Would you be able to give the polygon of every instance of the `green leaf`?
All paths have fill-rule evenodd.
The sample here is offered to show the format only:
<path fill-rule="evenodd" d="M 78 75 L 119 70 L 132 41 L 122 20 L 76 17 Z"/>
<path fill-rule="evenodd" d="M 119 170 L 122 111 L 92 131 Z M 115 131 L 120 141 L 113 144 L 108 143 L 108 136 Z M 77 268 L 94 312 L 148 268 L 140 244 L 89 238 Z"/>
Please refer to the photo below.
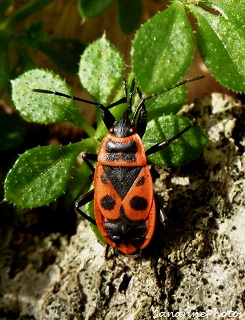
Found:
<path fill-rule="evenodd" d="M 147 110 L 147 117 L 148 121 L 157 117 L 162 117 L 160 116 L 171 114 L 175 114 L 180 110 L 184 103 L 186 98 L 186 85 L 182 85 L 182 86 L 173 89 L 162 94 L 157 95 L 151 98 L 145 102 Z"/>
<path fill-rule="evenodd" d="M 23 141 L 25 137 L 26 131 L 26 127 L 23 121 L 16 117 L 17 116 L 7 114 L 2 112 L 0 112 L 0 150 L 2 151 L 18 147 Z"/>
<path fill-rule="evenodd" d="M 108 9 L 108 8 L 113 4 L 114 0 L 79 0 L 78 4 L 79 6 L 79 10 L 82 16 L 86 18 L 94 18 L 98 16 Z"/>
<path fill-rule="evenodd" d="M 49 43 L 40 47 L 41 52 L 42 51 L 62 70 L 69 73 L 76 74 L 78 71 L 78 65 L 80 58 L 80 56 L 83 52 L 85 48 L 85 45 L 79 41 L 75 39 L 67 39 L 61 38 L 63 39 L 51 39 Z"/>
<path fill-rule="evenodd" d="M 89 134 L 92 136 L 94 132 L 93 128 L 87 124 L 86 120 L 82 117 L 73 100 L 58 96 L 41 93 L 33 92 L 32 89 L 42 89 L 46 90 L 59 91 L 66 94 L 71 95 L 71 91 L 66 83 L 62 78 L 50 71 L 38 69 L 28 71 L 15 80 L 11 81 L 13 90 L 12 97 L 16 108 L 20 113 L 22 117 L 29 121 L 43 124 L 70 121 L 76 124 L 85 130 Z"/>
<path fill-rule="evenodd" d="M 216 10 L 225 18 L 229 20 L 233 20 L 236 24 L 240 24 L 240 26 L 244 28 L 245 14 L 245 1 L 237 0 L 229 0 L 223 1 L 225 0 L 211 0 L 209 1 L 205 0 L 204 5 L 212 8 Z"/>
<path fill-rule="evenodd" d="M 132 65 L 136 80 L 142 91 L 148 94 L 157 93 L 169 88 L 182 79 L 190 65 L 194 54 L 194 40 L 193 33 L 182 3 L 175 1 L 165 11 L 161 12 L 150 19 L 137 31 L 134 41 L 133 41 L 131 54 L 132 58 Z"/>
<path fill-rule="evenodd" d="M 207 138 L 203 131 L 203 129 L 197 125 L 196 125 L 190 129 L 186 132 L 179 138 L 171 143 L 161 151 L 149 156 L 149 161 L 155 164 L 166 167 L 176 166 L 180 166 L 192 161 L 197 158 L 203 149 L 207 142 Z M 169 115 L 167 116 L 160 117 L 152 120 L 148 123 L 146 132 L 143 138 L 144 145 L 146 150 L 155 144 L 165 140 L 171 138 L 185 128 L 190 124 L 190 119 L 173 115 Z"/>
<path fill-rule="evenodd" d="M 81 142 L 64 146 L 51 146 L 37 147 L 27 151 L 19 157 L 15 164 L 8 174 L 5 183 L 5 199 L 18 206 L 25 208 L 32 208 L 46 205 L 55 200 L 65 191 L 71 176 L 75 160 L 82 149 L 85 149 L 85 142 L 81 140 Z"/>
<path fill-rule="evenodd" d="M 119 24 L 123 32 L 127 34 L 133 32 L 136 28 L 140 20 L 142 13 L 142 1 L 140 0 L 133 0 L 135 1 L 129 0 L 117 0 L 118 8 Z"/>
<path fill-rule="evenodd" d="M 103 37 L 96 41 L 86 48 L 80 60 L 79 73 L 80 80 L 82 84 L 88 91 L 93 97 L 95 101 L 104 104 L 106 104 L 111 96 L 112 95 L 122 79 L 124 71 L 125 65 L 123 58 L 121 54 L 115 47 L 111 45 L 109 41 Z"/>
<path fill-rule="evenodd" d="M 207 12 L 200 8 L 192 5 L 188 7 L 197 19 L 198 25 L 198 46 L 202 57 L 205 63 L 212 73 L 222 85 L 226 86 L 235 91 L 245 91 L 245 36 L 244 27 L 241 27 L 240 24 L 236 24 L 234 20 L 230 21 L 221 16 L 217 16 Z"/>

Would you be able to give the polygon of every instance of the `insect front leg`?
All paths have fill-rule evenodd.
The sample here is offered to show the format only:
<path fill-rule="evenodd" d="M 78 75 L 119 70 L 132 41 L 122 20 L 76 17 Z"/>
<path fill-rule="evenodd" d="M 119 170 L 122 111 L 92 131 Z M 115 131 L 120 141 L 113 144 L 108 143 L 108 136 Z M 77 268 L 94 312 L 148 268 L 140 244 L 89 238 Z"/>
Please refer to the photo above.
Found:
<path fill-rule="evenodd" d="M 90 169 L 92 172 L 93 174 L 95 170 L 95 169 L 93 165 L 89 162 L 92 161 L 97 161 L 97 154 L 88 153 L 84 153 L 82 156 L 82 158 L 87 165 Z"/>
<path fill-rule="evenodd" d="M 77 200 L 76 199 L 75 206 L 75 211 L 77 212 L 81 215 L 87 220 L 91 223 L 95 225 L 96 227 L 96 221 L 85 213 L 85 212 L 79 208 L 86 204 L 90 202 L 94 199 L 94 189 L 87 192 L 87 193 L 83 195 Z"/>

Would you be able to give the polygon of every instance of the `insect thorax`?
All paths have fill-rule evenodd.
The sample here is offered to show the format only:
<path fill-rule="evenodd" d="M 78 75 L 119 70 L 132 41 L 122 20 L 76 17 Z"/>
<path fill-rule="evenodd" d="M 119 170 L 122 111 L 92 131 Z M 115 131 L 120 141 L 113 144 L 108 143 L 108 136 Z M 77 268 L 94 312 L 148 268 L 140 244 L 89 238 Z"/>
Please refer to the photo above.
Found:
<path fill-rule="evenodd" d="M 108 134 L 102 141 L 98 155 L 98 163 L 111 166 L 146 166 L 147 162 L 143 145 L 140 138 L 136 133 L 128 137 L 119 138 L 121 137 L 116 137 L 112 134 Z"/>

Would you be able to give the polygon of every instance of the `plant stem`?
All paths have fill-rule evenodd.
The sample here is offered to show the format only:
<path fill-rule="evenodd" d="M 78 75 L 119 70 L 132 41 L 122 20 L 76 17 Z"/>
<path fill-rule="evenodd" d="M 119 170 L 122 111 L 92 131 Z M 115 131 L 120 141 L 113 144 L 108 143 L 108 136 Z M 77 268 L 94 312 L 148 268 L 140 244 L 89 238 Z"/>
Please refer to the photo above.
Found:
<path fill-rule="evenodd" d="M 95 136 L 95 129 L 80 115 L 80 116 L 75 118 L 73 122 L 77 125 L 83 130 L 85 131 L 90 138 L 94 138 Z"/>

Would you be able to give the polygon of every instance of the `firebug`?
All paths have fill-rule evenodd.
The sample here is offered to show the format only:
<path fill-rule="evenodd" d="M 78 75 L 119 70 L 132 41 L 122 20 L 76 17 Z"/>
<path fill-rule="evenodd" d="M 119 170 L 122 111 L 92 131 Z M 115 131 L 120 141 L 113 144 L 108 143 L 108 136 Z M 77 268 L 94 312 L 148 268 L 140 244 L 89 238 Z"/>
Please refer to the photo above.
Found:
<path fill-rule="evenodd" d="M 108 244 L 116 248 L 122 253 L 129 255 L 135 254 L 148 245 L 152 238 L 154 233 L 156 221 L 156 215 L 159 214 L 160 221 L 164 223 L 164 211 L 156 205 L 156 198 L 154 195 L 152 176 L 148 165 L 147 156 L 155 153 L 163 149 L 195 125 L 195 121 L 191 122 L 188 126 L 169 139 L 160 142 L 145 150 L 143 145 L 142 138 L 146 130 L 147 118 L 147 113 L 145 101 L 155 95 L 143 97 L 139 89 L 137 91 L 140 98 L 140 101 L 133 114 L 132 106 L 132 102 L 134 91 L 135 83 L 133 80 L 129 94 L 125 83 L 125 96 L 121 99 L 107 106 L 58 92 L 39 89 L 33 89 L 33 91 L 64 96 L 64 97 L 96 105 L 102 110 L 102 119 L 109 132 L 103 139 L 97 154 L 85 153 L 83 159 L 92 171 L 94 175 L 94 189 L 81 196 L 75 203 L 75 210 L 91 223 L 98 227 L 100 234 Z M 124 103 L 129 103 L 121 118 L 117 121 L 109 109 Z M 81 208 L 83 206 L 94 199 L 94 212 L 95 220 L 86 214 Z M 188 82 L 202 78 L 202 76 L 182 81 L 170 89 L 172 89 Z M 90 161 L 98 161 L 95 170 Z"/>

